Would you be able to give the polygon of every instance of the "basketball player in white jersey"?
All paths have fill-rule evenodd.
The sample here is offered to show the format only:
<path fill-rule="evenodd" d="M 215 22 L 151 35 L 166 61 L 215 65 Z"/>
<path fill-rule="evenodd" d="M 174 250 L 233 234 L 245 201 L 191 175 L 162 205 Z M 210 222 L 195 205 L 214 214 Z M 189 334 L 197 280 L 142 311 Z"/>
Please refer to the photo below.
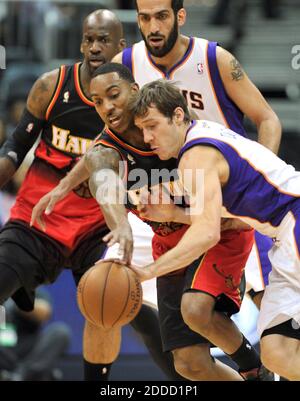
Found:
<path fill-rule="evenodd" d="M 267 103 L 259 91 L 249 79 L 234 56 L 214 42 L 210 42 L 202 38 L 188 37 L 180 34 L 179 30 L 186 22 L 186 12 L 183 6 L 184 0 L 136 0 L 139 27 L 143 40 L 114 57 L 112 61 L 122 63 L 131 70 L 136 81 L 141 87 L 148 82 L 161 78 L 174 81 L 181 90 L 187 102 L 190 109 L 194 111 L 199 118 L 219 122 L 246 137 L 246 133 L 242 123 L 245 114 L 257 127 L 259 142 L 277 154 L 281 137 L 281 125 L 276 115 Z M 246 267 L 247 290 L 253 298 L 259 308 L 263 290 L 268 281 L 268 275 L 271 268 L 267 253 L 272 244 L 270 239 L 257 233 L 255 238 L 255 242 Z M 238 228 L 239 223 L 228 222 L 228 228 Z"/>
<path fill-rule="evenodd" d="M 290 380 L 300 380 L 300 173 L 280 159 L 269 150 L 254 141 L 244 138 L 221 124 L 205 120 L 190 120 L 185 101 L 183 97 L 175 86 L 161 79 L 144 86 L 139 93 L 134 109 L 136 125 L 143 130 L 144 140 L 158 156 L 162 160 L 177 158 L 179 174 L 184 190 L 190 201 L 189 213 L 174 204 L 165 205 L 165 220 L 191 224 L 189 228 L 183 236 L 177 246 L 159 258 L 152 264 L 143 268 L 134 268 L 142 280 L 161 276 L 175 271 L 189 264 L 220 241 L 221 217 L 238 218 L 263 234 L 273 238 L 274 245 L 269 253 L 272 269 L 269 284 L 266 288 L 262 302 L 258 325 L 258 330 L 261 337 L 261 349 L 263 362 L 268 369 Z M 140 208 L 143 212 L 142 217 L 155 220 L 155 210 L 160 222 L 162 218 L 161 205 L 149 205 L 147 200 Z M 183 293 L 182 302 L 193 302 L 193 293 Z M 212 331 L 206 327 L 207 338 L 211 340 Z M 203 176 L 203 181 L 199 181 L 199 171 Z"/>

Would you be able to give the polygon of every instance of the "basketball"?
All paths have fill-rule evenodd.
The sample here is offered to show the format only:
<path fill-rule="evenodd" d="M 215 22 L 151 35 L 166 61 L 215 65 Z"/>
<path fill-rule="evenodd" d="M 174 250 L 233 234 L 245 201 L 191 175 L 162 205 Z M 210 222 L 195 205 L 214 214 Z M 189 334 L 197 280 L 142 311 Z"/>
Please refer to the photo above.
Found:
<path fill-rule="evenodd" d="M 140 309 L 142 304 L 142 289 L 141 284 L 136 274 L 129 268 L 121 264 L 114 261 L 107 261 L 103 260 L 92 267 L 83 275 L 78 285 L 77 292 L 77 299 L 79 308 L 84 317 L 94 325 L 107 329 L 127 324 L 136 316 Z"/>

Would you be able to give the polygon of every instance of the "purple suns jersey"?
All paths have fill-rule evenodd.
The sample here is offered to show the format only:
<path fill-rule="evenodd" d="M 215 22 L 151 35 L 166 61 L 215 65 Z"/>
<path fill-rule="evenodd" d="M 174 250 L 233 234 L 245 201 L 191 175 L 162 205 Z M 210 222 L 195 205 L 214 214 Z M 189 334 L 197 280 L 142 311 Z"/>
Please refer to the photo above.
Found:
<path fill-rule="evenodd" d="M 179 160 L 188 149 L 198 145 L 214 146 L 222 153 L 229 165 L 230 173 L 228 183 L 222 188 L 223 204 L 223 217 L 238 217 L 263 234 L 274 238 L 278 232 L 278 228 L 283 219 L 289 212 L 300 217 L 300 172 L 295 171 L 294 167 L 287 164 L 266 148 L 256 142 L 245 138 L 220 124 L 202 120 L 203 121 L 193 121 L 187 133 L 185 143 L 179 154 Z"/>
<path fill-rule="evenodd" d="M 147 83 L 159 79 L 167 79 L 172 81 L 180 88 L 183 95 L 187 101 L 189 107 L 197 114 L 198 118 L 218 122 L 240 134 L 246 136 L 245 130 L 243 126 L 243 114 L 240 110 L 231 100 L 227 94 L 222 81 L 218 68 L 216 58 L 216 53 L 217 43 L 198 38 L 191 37 L 188 48 L 184 56 L 168 71 L 164 70 L 154 62 L 143 41 L 135 44 L 130 48 L 124 49 L 122 57 L 122 63 L 128 67 L 132 72 L 135 80 L 141 87 Z"/>

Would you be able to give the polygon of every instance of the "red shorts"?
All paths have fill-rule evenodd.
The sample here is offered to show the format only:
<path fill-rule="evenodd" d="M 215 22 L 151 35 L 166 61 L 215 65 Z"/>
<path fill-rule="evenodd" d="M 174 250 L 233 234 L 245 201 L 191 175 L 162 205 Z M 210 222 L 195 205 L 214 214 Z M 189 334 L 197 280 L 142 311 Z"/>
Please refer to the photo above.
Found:
<path fill-rule="evenodd" d="M 219 243 L 205 253 L 198 263 L 194 262 L 185 269 L 185 291 L 196 290 L 212 295 L 216 300 L 220 299 L 223 294 L 233 302 L 239 310 L 242 299 L 240 295 L 240 285 L 246 263 L 253 245 L 254 237 L 254 230 L 245 231 L 227 230 L 221 233 L 221 238 Z M 183 228 L 165 237 L 161 237 L 154 235 L 152 243 L 153 247 L 153 256 L 155 260 L 170 249 L 176 246 L 188 227 L 184 226 Z"/>

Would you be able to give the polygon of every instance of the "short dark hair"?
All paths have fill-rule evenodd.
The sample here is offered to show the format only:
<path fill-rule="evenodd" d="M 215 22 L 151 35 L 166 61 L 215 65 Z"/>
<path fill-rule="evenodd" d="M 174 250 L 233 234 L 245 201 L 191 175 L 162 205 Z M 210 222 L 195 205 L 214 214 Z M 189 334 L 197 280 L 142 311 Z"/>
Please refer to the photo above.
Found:
<path fill-rule="evenodd" d="M 192 120 L 191 119 L 186 100 L 179 90 L 174 84 L 169 82 L 165 80 L 157 80 L 149 83 L 143 86 L 139 92 L 133 106 L 133 113 L 138 117 L 144 117 L 147 113 L 149 108 L 153 106 L 157 108 L 160 113 L 171 120 L 173 116 L 174 112 L 177 107 L 181 107 L 184 112 L 184 122 L 188 122 Z"/>
<path fill-rule="evenodd" d="M 184 0 L 171 0 L 171 8 L 173 9 L 175 16 L 179 10 L 184 7 L 183 2 L 184 4 Z M 136 8 L 138 10 L 137 0 L 135 0 Z"/>
<path fill-rule="evenodd" d="M 107 63 L 102 65 L 95 70 L 92 75 L 92 79 L 98 76 L 99 75 L 103 75 L 109 73 L 115 72 L 118 73 L 119 77 L 124 80 L 130 83 L 134 83 L 135 81 L 133 76 L 131 72 L 125 65 L 117 63 Z"/>

